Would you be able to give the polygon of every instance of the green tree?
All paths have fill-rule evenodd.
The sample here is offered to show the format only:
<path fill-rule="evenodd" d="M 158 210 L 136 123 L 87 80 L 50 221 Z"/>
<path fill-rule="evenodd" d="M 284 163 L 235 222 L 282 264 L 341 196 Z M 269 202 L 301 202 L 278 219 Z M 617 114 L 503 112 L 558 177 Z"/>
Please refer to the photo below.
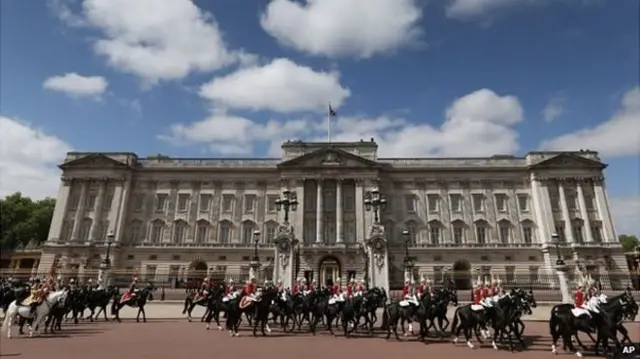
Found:
<path fill-rule="evenodd" d="M 640 245 L 640 241 L 638 239 L 635 235 L 629 235 L 623 234 L 618 237 L 621 244 L 625 252 L 630 252 L 634 251 L 635 248 Z"/>
<path fill-rule="evenodd" d="M 14 249 L 20 245 L 26 245 L 30 242 L 33 241 L 39 244 L 46 241 L 55 205 L 55 200 L 51 198 L 46 198 L 41 200 L 35 201 L 28 197 L 24 197 L 19 191 L 0 200 L 0 247 L 4 250 L 9 250 Z"/>

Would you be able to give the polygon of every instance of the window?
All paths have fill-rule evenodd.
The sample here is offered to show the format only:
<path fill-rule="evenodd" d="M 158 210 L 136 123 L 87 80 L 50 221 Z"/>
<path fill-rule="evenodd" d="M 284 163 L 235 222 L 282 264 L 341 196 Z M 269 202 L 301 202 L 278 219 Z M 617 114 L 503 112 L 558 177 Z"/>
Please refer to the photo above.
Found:
<path fill-rule="evenodd" d="M 70 205 L 70 209 L 73 210 L 77 210 L 79 203 L 79 196 L 78 194 L 74 194 L 71 196 Z"/>
<path fill-rule="evenodd" d="M 354 210 L 354 205 L 355 203 L 354 196 L 350 195 L 348 195 L 344 197 L 344 211 L 347 212 L 353 212 Z"/>
<path fill-rule="evenodd" d="M 416 211 L 416 205 L 415 196 L 413 195 L 406 195 L 404 196 L 405 200 L 406 211 L 409 213 L 415 213 Z"/>
<path fill-rule="evenodd" d="M 529 211 L 528 195 L 524 194 L 519 194 L 517 198 L 518 200 L 518 205 L 519 209 L 521 212 L 525 212 Z"/>
<path fill-rule="evenodd" d="M 602 229 L 600 225 L 598 224 L 592 224 L 591 229 L 594 243 L 602 243 Z"/>
<path fill-rule="evenodd" d="M 244 224 L 243 222 L 242 235 L 242 243 L 248 245 L 253 243 L 253 234 L 256 228 L 254 223 L 252 222 L 245 222 Z"/>
<path fill-rule="evenodd" d="M 144 194 L 135 194 L 133 202 L 133 211 L 135 212 L 139 212 L 143 211 L 144 207 Z"/>
<path fill-rule="evenodd" d="M 184 242 L 187 229 L 187 225 L 184 221 L 179 221 L 174 223 L 174 236 L 173 240 L 175 244 L 183 244 Z"/>
<path fill-rule="evenodd" d="M 254 213 L 255 208 L 256 196 L 254 195 L 245 195 L 244 198 L 244 213 Z"/>
<path fill-rule="evenodd" d="M 474 208 L 474 212 L 479 213 L 484 211 L 484 195 L 482 194 L 472 194 L 472 199 Z"/>
<path fill-rule="evenodd" d="M 273 243 L 274 239 L 275 239 L 278 226 L 278 224 L 274 222 L 269 222 L 266 224 L 266 228 L 265 239 L 266 243 Z"/>
<path fill-rule="evenodd" d="M 178 211 L 181 212 L 186 212 L 188 208 L 188 204 L 190 196 L 189 194 L 179 194 L 178 199 Z"/>
<path fill-rule="evenodd" d="M 429 212 L 438 212 L 439 210 L 439 195 L 437 194 L 428 194 L 427 197 L 428 204 L 428 208 Z"/>
<path fill-rule="evenodd" d="M 526 227 L 523 227 L 523 237 L 524 243 L 529 245 L 533 243 L 533 231 L 532 227 L 528 226 L 524 226 Z"/>
<path fill-rule="evenodd" d="M 209 228 L 209 223 L 205 221 L 199 221 L 197 225 L 197 232 L 196 243 L 199 244 L 203 244 L 207 242 L 207 236 Z"/>
<path fill-rule="evenodd" d="M 440 225 L 435 223 L 431 223 L 429 228 L 430 244 L 435 245 L 439 244 L 440 242 L 440 235 L 441 229 Z"/>
<path fill-rule="evenodd" d="M 131 223 L 129 234 L 129 242 L 132 244 L 137 244 L 139 240 L 140 236 L 141 226 L 141 222 L 137 221 L 135 221 Z"/>
<path fill-rule="evenodd" d="M 539 267 L 537 266 L 530 266 L 529 269 L 529 285 L 536 284 L 539 282 Z"/>
<path fill-rule="evenodd" d="M 149 281 L 151 282 L 155 281 L 157 267 L 154 265 L 147 265 L 146 268 L 144 278 L 145 281 Z"/>
<path fill-rule="evenodd" d="M 487 230 L 486 225 L 483 223 L 480 223 L 476 224 L 476 239 L 478 244 L 486 244 L 487 242 L 486 238 Z"/>
<path fill-rule="evenodd" d="M 109 222 L 108 220 L 104 220 L 100 222 L 100 228 L 99 235 L 101 240 L 106 241 L 109 228 Z"/>
<path fill-rule="evenodd" d="M 69 241 L 71 238 L 72 233 L 75 221 L 71 220 L 66 220 L 65 222 L 64 220 L 62 227 L 60 240 L 65 241 Z"/>
<path fill-rule="evenodd" d="M 164 212 L 165 210 L 166 202 L 168 195 L 166 194 L 157 194 L 156 197 L 156 211 L 159 212 Z"/>
<path fill-rule="evenodd" d="M 393 213 L 393 198 L 394 197 L 390 196 L 386 198 L 387 202 L 385 211 L 383 212 L 388 213 Z"/>
<path fill-rule="evenodd" d="M 88 211 L 94 211 L 97 194 L 95 193 L 90 193 L 87 197 L 85 202 L 85 206 Z"/>
<path fill-rule="evenodd" d="M 220 243 L 223 244 L 229 244 L 231 241 L 232 229 L 232 225 L 228 222 L 222 222 L 220 226 Z"/>
<path fill-rule="evenodd" d="M 571 193 L 569 194 L 567 194 L 566 197 L 567 205 L 569 210 L 576 210 L 577 208 L 577 203 L 575 194 Z"/>
<path fill-rule="evenodd" d="M 455 244 L 462 244 L 464 240 L 464 229 L 462 224 L 458 223 L 457 223 L 453 225 L 453 239 Z"/>
<path fill-rule="evenodd" d="M 584 194 L 585 206 L 587 210 L 595 210 L 595 204 L 594 197 L 592 194 L 586 193 Z"/>
<path fill-rule="evenodd" d="M 154 244 L 159 244 L 161 243 L 164 224 L 163 222 L 158 220 L 159 221 L 154 221 L 152 224 L 152 228 L 150 238 L 150 242 Z"/>
<path fill-rule="evenodd" d="M 93 222 L 91 219 L 87 218 L 83 219 L 81 223 L 79 237 L 76 239 L 83 242 L 88 242 L 91 229 Z"/>
<path fill-rule="evenodd" d="M 510 241 L 510 224 L 503 221 L 499 225 L 499 232 L 500 242 L 503 244 L 508 244 Z"/>
<path fill-rule="evenodd" d="M 575 242 L 578 243 L 583 243 L 584 241 L 583 228 L 583 224 L 581 220 L 577 220 L 573 222 L 572 229 L 573 234 Z"/>
<path fill-rule="evenodd" d="M 406 223 L 406 228 L 405 228 L 409 233 L 410 241 L 410 245 L 416 245 L 418 240 L 417 235 L 417 227 L 415 223 L 416 222 L 410 221 Z"/>
<path fill-rule="evenodd" d="M 223 200 L 222 207 L 223 212 L 227 213 L 231 213 L 233 210 L 233 208 L 234 196 L 230 194 L 226 194 L 224 195 L 223 196 Z"/>
<path fill-rule="evenodd" d="M 441 266 L 434 266 L 433 269 L 433 274 L 434 286 L 437 282 L 438 285 L 443 282 L 443 267 Z"/>
<path fill-rule="evenodd" d="M 211 203 L 212 199 L 212 195 L 210 194 L 201 194 L 199 198 L 199 211 L 202 212 L 209 212 L 210 210 Z"/>
<path fill-rule="evenodd" d="M 278 196 L 273 195 L 269 195 L 267 198 L 267 212 L 270 213 L 276 213 L 277 211 L 277 207 L 276 202 L 278 198 Z"/>
<path fill-rule="evenodd" d="M 508 199 L 507 195 L 503 194 L 497 194 L 495 195 L 496 203 L 496 209 L 501 212 L 506 212 L 507 210 L 507 199 Z"/>
<path fill-rule="evenodd" d="M 105 199 L 103 203 L 103 210 L 108 211 L 110 211 L 112 204 L 114 196 L 112 191 L 105 196 Z"/>
<path fill-rule="evenodd" d="M 461 212 L 462 210 L 462 196 L 459 194 L 452 194 L 450 195 L 451 207 L 451 211 L 456 212 Z"/>
<path fill-rule="evenodd" d="M 557 222 L 555 225 L 555 232 L 558 236 L 558 240 L 562 243 L 566 242 L 566 237 L 565 233 L 564 224 L 563 222 Z"/>
<path fill-rule="evenodd" d="M 349 243 L 353 243 L 355 242 L 356 234 L 356 226 L 355 221 L 350 219 L 350 220 L 345 221 L 344 228 L 343 227 L 344 233 L 344 237 L 345 241 Z M 385 228 L 385 232 L 387 230 L 386 226 Z M 388 241 L 391 238 L 387 238 Z"/>
<path fill-rule="evenodd" d="M 559 199 L 557 196 L 552 196 L 554 197 L 550 197 L 550 199 L 552 211 L 558 211 L 560 210 Z"/>
<path fill-rule="evenodd" d="M 316 233 L 315 229 L 316 225 L 316 220 L 314 219 L 305 218 L 304 221 L 304 243 L 309 244 L 314 243 L 316 238 Z"/>

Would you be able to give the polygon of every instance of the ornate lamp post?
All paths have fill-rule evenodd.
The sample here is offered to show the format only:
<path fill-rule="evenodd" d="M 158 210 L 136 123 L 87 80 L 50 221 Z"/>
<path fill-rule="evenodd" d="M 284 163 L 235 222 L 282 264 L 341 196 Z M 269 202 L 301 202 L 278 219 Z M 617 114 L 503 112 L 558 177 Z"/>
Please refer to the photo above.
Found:
<path fill-rule="evenodd" d="M 101 264 L 100 263 L 100 268 L 99 279 L 105 287 L 109 285 L 109 272 L 111 265 L 110 255 L 111 247 L 114 241 L 115 235 L 113 231 L 109 231 L 106 237 L 107 248 L 105 258 Z"/>
<path fill-rule="evenodd" d="M 364 277 L 363 279 L 365 283 L 365 286 L 368 290 L 369 286 L 369 254 L 366 245 L 362 244 L 360 244 L 359 248 L 364 264 Z"/>
<path fill-rule="evenodd" d="M 296 199 L 288 189 L 284 189 L 282 198 L 278 198 L 275 202 L 278 211 L 284 211 L 284 223 L 289 223 L 289 211 L 296 211 L 298 203 L 297 199 Z"/>
<path fill-rule="evenodd" d="M 562 295 L 562 303 L 573 303 L 572 298 L 569 286 L 567 274 L 568 267 L 565 263 L 562 257 L 559 246 L 560 244 L 560 238 L 557 233 L 553 233 L 551 237 L 551 242 L 555 245 L 557 258 L 555 267 L 557 276 L 558 276 L 560 290 Z"/>
<path fill-rule="evenodd" d="M 411 281 L 413 277 L 412 270 L 414 266 L 413 262 L 409 256 L 409 253 L 408 249 L 410 240 L 411 233 L 405 229 L 402 233 L 403 235 L 405 254 L 403 262 L 405 271 L 404 275 L 405 277 L 405 281 Z"/>
<path fill-rule="evenodd" d="M 378 188 L 374 188 L 365 194 L 364 204 L 365 206 L 365 210 L 369 212 L 373 210 L 374 214 L 374 224 L 379 224 L 379 209 L 385 210 L 387 202 L 385 198 L 379 192 Z"/>
<path fill-rule="evenodd" d="M 249 276 L 251 280 L 253 280 L 257 277 L 258 271 L 260 267 L 260 259 L 258 255 L 258 247 L 260 239 L 260 234 L 261 234 L 259 230 L 255 230 L 253 233 L 254 245 L 254 255 L 251 262 L 250 263 L 250 272 Z"/>

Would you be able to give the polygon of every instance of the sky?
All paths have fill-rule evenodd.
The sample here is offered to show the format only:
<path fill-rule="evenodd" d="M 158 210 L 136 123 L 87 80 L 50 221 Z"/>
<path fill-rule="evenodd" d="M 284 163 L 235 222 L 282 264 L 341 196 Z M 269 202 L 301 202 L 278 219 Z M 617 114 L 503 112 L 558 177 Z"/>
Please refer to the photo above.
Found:
<path fill-rule="evenodd" d="M 608 191 L 618 233 L 640 234 L 640 154 L 639 15 L 638 0 L 209 0 L 45 0 L 41 1 L 1 0 L 0 5 L 0 197 L 18 191 L 36 198 L 56 195 L 60 172 L 57 166 L 68 151 L 130 151 L 142 156 L 162 154 L 174 157 L 279 157 L 282 140 L 324 141 L 327 137 L 327 109 L 330 103 L 338 115 L 331 124 L 333 141 L 375 138 L 382 157 L 523 155 L 532 150 L 597 150 L 605 163 Z"/>

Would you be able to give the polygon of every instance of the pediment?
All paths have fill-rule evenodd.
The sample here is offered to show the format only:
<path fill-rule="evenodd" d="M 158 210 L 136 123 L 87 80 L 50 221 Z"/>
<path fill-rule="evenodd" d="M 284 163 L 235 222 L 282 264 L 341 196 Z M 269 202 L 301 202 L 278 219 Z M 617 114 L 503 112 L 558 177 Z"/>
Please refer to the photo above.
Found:
<path fill-rule="evenodd" d="M 570 153 L 562 153 L 551 158 L 542 161 L 533 165 L 529 166 L 529 169 L 539 170 L 542 169 L 597 169 L 601 170 L 607 167 L 607 165 L 601 162 Z"/>
<path fill-rule="evenodd" d="M 119 161 L 102 154 L 96 153 L 94 154 L 90 154 L 64 163 L 59 166 L 62 169 L 90 168 L 94 169 L 115 168 L 125 168 L 129 166 L 126 163 Z"/>
<path fill-rule="evenodd" d="M 279 168 L 295 167 L 310 168 L 308 167 L 319 168 L 367 168 L 378 167 L 382 166 L 378 163 L 336 148 L 327 148 L 312 152 L 296 158 L 283 162 L 278 165 Z"/>

